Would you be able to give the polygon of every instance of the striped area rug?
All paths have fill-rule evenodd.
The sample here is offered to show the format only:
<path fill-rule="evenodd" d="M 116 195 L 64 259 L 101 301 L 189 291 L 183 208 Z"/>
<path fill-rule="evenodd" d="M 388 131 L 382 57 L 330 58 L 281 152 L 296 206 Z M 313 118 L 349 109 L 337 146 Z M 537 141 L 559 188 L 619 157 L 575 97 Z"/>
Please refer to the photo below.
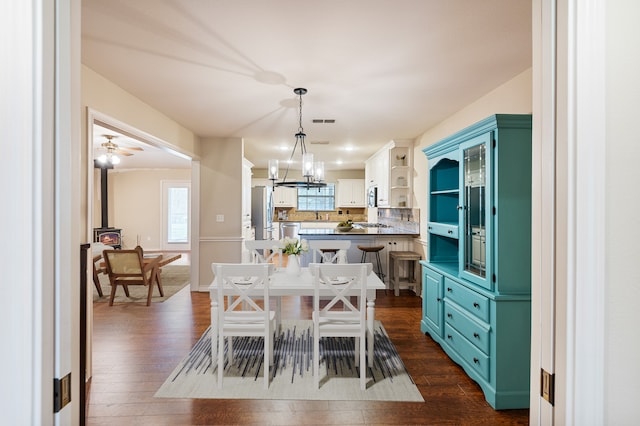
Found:
<path fill-rule="evenodd" d="M 190 352 L 173 371 L 155 395 L 156 397 L 177 398 L 262 399 L 357 400 L 424 401 L 382 325 L 377 320 L 374 332 L 374 367 L 367 369 L 367 389 L 363 392 L 359 387 L 359 368 L 353 364 L 354 338 L 322 338 L 320 348 L 321 362 L 320 366 L 321 382 L 320 389 L 315 389 L 312 376 L 313 366 L 313 329 L 311 321 L 282 321 L 282 329 L 274 343 L 274 365 L 269 389 L 263 388 L 263 372 L 262 339 L 253 337 L 234 337 L 234 364 L 226 364 L 222 390 L 217 387 L 217 368 L 211 359 L 210 328 L 206 331 Z"/>

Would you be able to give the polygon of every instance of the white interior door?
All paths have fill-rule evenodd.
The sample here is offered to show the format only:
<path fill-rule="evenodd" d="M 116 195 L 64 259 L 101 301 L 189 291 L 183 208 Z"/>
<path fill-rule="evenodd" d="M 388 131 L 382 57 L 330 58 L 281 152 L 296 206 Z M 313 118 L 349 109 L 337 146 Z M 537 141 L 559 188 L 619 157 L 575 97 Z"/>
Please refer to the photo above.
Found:
<path fill-rule="evenodd" d="M 161 181 L 162 216 L 161 225 L 162 251 L 181 251 L 190 250 L 191 246 L 190 242 L 191 216 L 191 185 L 190 181 Z"/>

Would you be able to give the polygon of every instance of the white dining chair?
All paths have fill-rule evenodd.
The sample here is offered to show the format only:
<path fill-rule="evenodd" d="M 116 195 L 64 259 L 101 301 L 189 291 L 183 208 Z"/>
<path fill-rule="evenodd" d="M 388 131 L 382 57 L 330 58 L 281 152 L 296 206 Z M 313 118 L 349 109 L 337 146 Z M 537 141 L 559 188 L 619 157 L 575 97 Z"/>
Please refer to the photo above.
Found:
<path fill-rule="evenodd" d="M 222 388 L 224 372 L 224 344 L 227 339 L 228 357 L 229 364 L 233 364 L 233 336 L 258 336 L 264 338 L 264 387 L 269 388 L 270 367 L 273 363 L 273 344 L 275 325 L 275 312 L 269 309 L 269 273 L 274 269 L 267 264 L 218 264 L 214 266 L 216 272 L 218 313 L 217 324 L 218 345 L 217 352 L 218 388 Z M 225 308 L 225 298 L 229 298 L 227 304 Z M 257 303 L 261 299 L 262 305 Z"/>
<path fill-rule="evenodd" d="M 316 263 L 309 266 L 310 270 L 313 274 L 314 290 L 313 311 L 312 315 L 314 331 L 313 336 L 314 342 L 313 365 L 314 384 L 317 389 L 320 384 L 319 368 L 320 360 L 320 340 L 325 337 L 353 337 L 355 341 L 354 360 L 357 367 L 359 366 L 360 386 L 362 390 L 366 390 L 366 372 L 367 368 L 365 342 L 366 344 L 366 283 L 371 264 L 344 264 Z M 359 295 L 354 305 L 351 299 L 347 294 L 354 288 L 359 288 Z M 324 292 L 331 295 L 328 302 L 320 307 L 320 295 Z"/>
<path fill-rule="evenodd" d="M 251 261 L 253 263 L 273 263 L 277 266 L 281 266 L 282 257 L 279 249 L 274 250 L 274 247 L 279 247 L 279 241 L 275 240 L 245 240 L 245 247 L 250 251 Z"/>
<path fill-rule="evenodd" d="M 347 258 L 346 254 L 351 245 L 351 240 L 309 240 L 309 248 L 312 252 L 312 263 L 347 263 Z"/>

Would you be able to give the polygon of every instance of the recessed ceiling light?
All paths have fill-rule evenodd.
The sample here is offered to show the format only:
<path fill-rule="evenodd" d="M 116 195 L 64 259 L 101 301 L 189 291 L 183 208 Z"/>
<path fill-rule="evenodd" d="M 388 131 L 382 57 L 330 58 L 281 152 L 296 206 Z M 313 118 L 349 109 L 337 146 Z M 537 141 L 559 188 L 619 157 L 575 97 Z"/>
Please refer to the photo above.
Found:
<path fill-rule="evenodd" d="M 345 151 L 353 151 L 354 149 L 354 147 L 352 146 L 347 146 L 343 149 L 345 149 Z"/>

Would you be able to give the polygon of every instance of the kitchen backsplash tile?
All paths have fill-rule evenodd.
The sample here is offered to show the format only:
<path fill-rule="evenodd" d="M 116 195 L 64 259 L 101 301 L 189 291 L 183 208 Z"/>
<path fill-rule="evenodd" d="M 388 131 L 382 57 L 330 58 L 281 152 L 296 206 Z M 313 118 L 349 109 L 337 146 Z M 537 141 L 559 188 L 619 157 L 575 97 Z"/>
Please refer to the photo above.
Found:
<path fill-rule="evenodd" d="M 334 211 L 318 211 L 317 216 L 315 211 L 299 211 L 294 208 L 276 208 L 274 214 L 274 221 L 278 221 L 280 216 L 279 211 L 287 214 L 283 215 L 287 218 L 279 220 L 294 221 L 313 221 L 317 220 L 338 222 L 350 220 L 354 222 L 367 222 L 366 208 L 361 208 L 337 209 Z"/>
<path fill-rule="evenodd" d="M 419 213 L 419 209 L 395 208 L 378 208 L 378 223 L 382 224 L 409 232 L 418 233 L 420 232 Z"/>

